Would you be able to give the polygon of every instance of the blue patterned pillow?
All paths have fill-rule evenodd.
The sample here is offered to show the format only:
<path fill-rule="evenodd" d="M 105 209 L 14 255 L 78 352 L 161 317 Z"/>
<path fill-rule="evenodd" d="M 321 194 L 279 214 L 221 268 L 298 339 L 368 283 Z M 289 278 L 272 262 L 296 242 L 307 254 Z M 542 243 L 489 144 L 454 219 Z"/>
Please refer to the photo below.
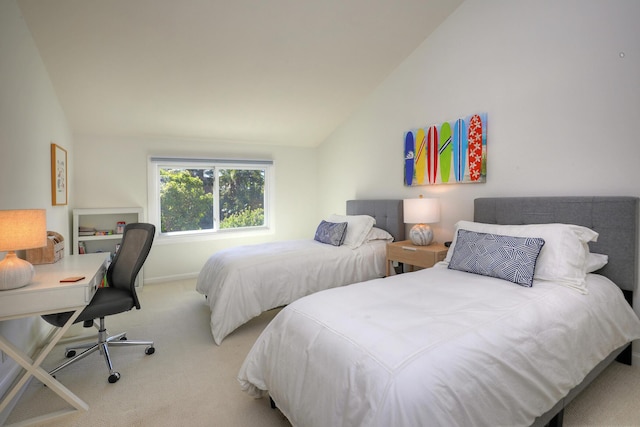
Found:
<path fill-rule="evenodd" d="M 334 246 L 339 246 L 343 244 L 345 238 L 348 222 L 333 223 L 322 220 L 317 229 L 315 235 L 314 240 L 321 242 L 321 243 L 330 244 Z"/>
<path fill-rule="evenodd" d="M 541 238 L 504 236 L 471 231 L 459 229 L 455 247 L 448 268 L 502 279 L 531 288 L 537 259 L 545 241 Z"/>

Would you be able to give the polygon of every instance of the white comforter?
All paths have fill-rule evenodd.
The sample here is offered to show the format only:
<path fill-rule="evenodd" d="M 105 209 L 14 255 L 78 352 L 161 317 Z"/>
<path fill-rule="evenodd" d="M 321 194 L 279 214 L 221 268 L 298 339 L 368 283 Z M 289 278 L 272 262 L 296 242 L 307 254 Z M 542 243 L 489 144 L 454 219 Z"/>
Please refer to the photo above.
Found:
<path fill-rule="evenodd" d="M 211 310 L 211 328 L 214 341 L 219 345 L 226 336 L 238 327 L 267 310 L 288 304 L 304 296 L 326 289 L 385 276 L 386 245 L 387 241 L 379 240 L 368 242 L 355 249 L 344 246 L 337 247 L 320 243 L 314 240 L 291 240 L 230 248 L 217 252 L 209 258 L 198 276 L 196 290 L 206 296 Z"/>
<path fill-rule="evenodd" d="M 521 287 L 506 281 L 450 270 L 438 264 L 434 268 L 326 291 L 301 299 L 282 310 L 263 332 L 243 363 L 238 378 L 244 391 L 256 397 L 269 393 L 294 426 L 464 426 L 529 425 L 576 386 L 593 367 L 615 349 L 640 336 L 640 322 L 615 285 L 602 276 L 588 275 L 588 296 L 554 283 L 536 281 L 532 288 Z"/>

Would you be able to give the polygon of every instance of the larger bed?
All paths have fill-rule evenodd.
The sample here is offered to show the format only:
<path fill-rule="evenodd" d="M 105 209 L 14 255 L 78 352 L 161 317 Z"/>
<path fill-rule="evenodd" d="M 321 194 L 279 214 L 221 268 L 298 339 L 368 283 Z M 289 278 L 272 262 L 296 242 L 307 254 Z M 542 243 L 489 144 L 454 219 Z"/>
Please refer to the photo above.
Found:
<path fill-rule="evenodd" d="M 631 341 L 640 338 L 640 321 L 628 303 L 637 285 L 638 253 L 638 199 L 629 197 L 573 197 L 569 198 L 489 198 L 475 200 L 474 222 L 460 222 L 446 261 L 433 268 L 324 291 L 299 300 L 282 310 L 263 332 L 244 361 L 238 377 L 243 390 L 256 397 L 269 395 L 294 426 L 408 426 L 423 425 L 444 426 L 561 424 L 563 407 L 617 356 L 631 360 Z M 498 242 L 507 253 L 518 247 L 516 268 L 468 272 L 488 265 L 475 259 L 484 250 L 500 258 L 490 248 Z M 538 224 L 529 226 L 498 226 L 493 224 Z M 608 255 L 608 263 L 602 268 L 602 257 L 593 254 Z M 483 250 L 468 254 L 471 247 Z"/>
<path fill-rule="evenodd" d="M 243 324 L 265 311 L 288 304 L 302 297 L 322 290 L 382 277 L 386 274 L 386 244 L 392 240 L 404 240 L 403 200 L 349 200 L 346 204 L 347 221 L 354 219 L 366 220 L 373 217 L 374 225 L 362 225 L 361 221 L 348 223 L 345 244 L 337 246 L 321 243 L 313 239 L 285 241 L 235 247 L 216 252 L 209 258 L 199 274 L 196 285 L 196 290 L 206 296 L 211 312 L 210 326 L 215 343 L 219 345 L 227 335 Z M 327 219 L 337 218 L 336 221 L 346 217 L 333 215 Z"/>

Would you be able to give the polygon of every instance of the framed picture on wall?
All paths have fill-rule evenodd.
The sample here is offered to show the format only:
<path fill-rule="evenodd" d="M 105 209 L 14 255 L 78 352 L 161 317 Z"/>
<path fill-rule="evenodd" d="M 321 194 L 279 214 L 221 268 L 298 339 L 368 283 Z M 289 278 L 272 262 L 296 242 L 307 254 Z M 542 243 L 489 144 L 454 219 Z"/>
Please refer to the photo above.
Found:
<path fill-rule="evenodd" d="M 404 186 L 417 186 L 441 184 L 476 183 L 485 183 L 487 172 L 487 113 L 477 113 L 451 121 L 410 130 L 404 133 Z"/>
<path fill-rule="evenodd" d="M 51 178 L 52 200 L 52 205 L 67 205 L 67 189 L 68 185 L 67 176 L 67 151 L 63 148 L 52 142 L 51 147 Z"/>

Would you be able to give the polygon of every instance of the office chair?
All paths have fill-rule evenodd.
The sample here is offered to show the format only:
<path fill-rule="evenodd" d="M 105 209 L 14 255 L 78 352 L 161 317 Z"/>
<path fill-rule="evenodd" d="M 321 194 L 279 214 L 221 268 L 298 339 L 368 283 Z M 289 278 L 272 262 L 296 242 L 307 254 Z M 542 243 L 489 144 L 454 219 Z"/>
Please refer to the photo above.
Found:
<path fill-rule="evenodd" d="M 98 288 L 92 299 L 73 323 L 84 322 L 84 327 L 92 327 L 95 323 L 95 319 L 99 319 L 99 324 L 95 325 L 98 330 L 98 341 L 66 348 L 65 355 L 71 359 L 49 372 L 53 375 L 62 369 L 98 350 L 103 355 L 110 373 L 108 379 L 109 383 L 114 383 L 120 379 L 120 373 L 113 370 L 108 348 L 112 346 L 146 345 L 145 353 L 150 356 L 155 350 L 153 341 L 141 341 L 127 340 L 126 332 L 113 336 L 108 336 L 105 325 L 105 317 L 128 311 L 134 307 L 140 310 L 140 305 L 135 288 L 135 280 L 137 275 L 144 263 L 151 248 L 155 232 L 155 225 L 143 223 L 133 223 L 125 226 L 121 244 L 107 270 L 106 277 L 108 286 Z M 61 328 L 71 316 L 73 312 L 65 312 L 46 315 L 41 316 L 46 322 Z M 80 353 L 76 355 L 76 349 L 87 349 Z"/>

